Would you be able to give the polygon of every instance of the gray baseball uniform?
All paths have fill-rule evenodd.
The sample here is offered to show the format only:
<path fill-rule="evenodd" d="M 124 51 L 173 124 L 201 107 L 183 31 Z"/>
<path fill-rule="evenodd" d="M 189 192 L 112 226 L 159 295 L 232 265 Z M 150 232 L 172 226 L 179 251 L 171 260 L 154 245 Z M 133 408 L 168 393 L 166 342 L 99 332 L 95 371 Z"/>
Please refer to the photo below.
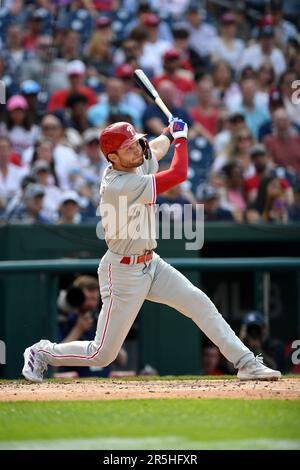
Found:
<path fill-rule="evenodd" d="M 90 365 L 105 366 L 111 363 L 116 357 L 145 299 L 171 306 L 194 321 L 199 327 L 219 348 L 222 354 L 238 368 L 254 357 L 253 353 L 243 344 L 223 318 L 206 294 L 196 287 L 184 276 L 154 253 L 152 259 L 137 264 L 137 257 L 156 247 L 155 230 L 155 207 L 156 191 L 153 173 L 158 170 L 158 163 L 154 157 L 136 169 L 136 173 L 130 173 L 114 170 L 110 164 L 103 177 L 100 191 L 101 195 L 100 207 L 108 250 L 100 262 L 98 273 L 103 306 L 99 316 L 95 341 L 80 341 L 58 344 L 45 340 L 40 343 L 42 352 L 46 354 L 48 363 L 55 366 L 66 365 Z M 131 264 L 123 264 L 125 255 Z"/>

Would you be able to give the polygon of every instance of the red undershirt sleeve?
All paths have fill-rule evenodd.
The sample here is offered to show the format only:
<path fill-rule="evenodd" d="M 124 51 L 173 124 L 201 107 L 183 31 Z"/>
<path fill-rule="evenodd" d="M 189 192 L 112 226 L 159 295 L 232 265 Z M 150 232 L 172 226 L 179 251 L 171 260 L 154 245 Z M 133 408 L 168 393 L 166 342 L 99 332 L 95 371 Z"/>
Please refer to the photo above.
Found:
<path fill-rule="evenodd" d="M 174 154 L 171 165 L 169 169 L 158 173 L 154 175 L 154 179 L 156 184 L 156 193 L 160 194 L 177 185 L 185 181 L 187 177 L 188 167 L 188 151 L 187 140 L 184 138 L 178 138 L 175 142 L 175 149 Z"/>

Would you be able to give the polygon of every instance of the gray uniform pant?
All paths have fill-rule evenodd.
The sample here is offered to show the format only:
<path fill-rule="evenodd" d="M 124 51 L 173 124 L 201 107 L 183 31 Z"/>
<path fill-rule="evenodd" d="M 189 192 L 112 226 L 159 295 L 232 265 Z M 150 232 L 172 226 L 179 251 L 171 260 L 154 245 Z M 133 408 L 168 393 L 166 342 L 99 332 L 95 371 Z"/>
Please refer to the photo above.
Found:
<path fill-rule="evenodd" d="M 76 341 L 68 343 L 59 344 L 43 341 L 40 351 L 44 352 L 46 361 L 50 364 L 56 366 L 105 366 L 114 361 L 145 299 L 168 305 L 193 320 L 212 342 L 218 346 L 222 354 L 237 368 L 241 367 L 254 357 L 252 352 L 243 344 L 220 314 L 208 296 L 195 286 L 184 276 L 154 253 L 153 259 L 146 266 L 142 263 L 129 265 L 120 264 L 121 256 L 108 251 L 99 264 L 98 274 L 103 305 L 99 316 L 96 335 L 94 341 Z"/>

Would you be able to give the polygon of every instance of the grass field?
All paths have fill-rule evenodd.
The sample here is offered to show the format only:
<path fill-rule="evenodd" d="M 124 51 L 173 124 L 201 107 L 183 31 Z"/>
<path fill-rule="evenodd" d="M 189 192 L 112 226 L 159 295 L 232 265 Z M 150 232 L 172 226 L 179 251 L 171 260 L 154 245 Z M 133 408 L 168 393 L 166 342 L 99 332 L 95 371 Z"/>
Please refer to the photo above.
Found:
<path fill-rule="evenodd" d="M 0 402 L 0 449 L 35 449 L 160 449 L 300 449 L 300 400 L 259 400 L 207 399 L 203 400 L 189 399 L 142 399 L 140 400 L 90 401 L 8 402 Z"/>

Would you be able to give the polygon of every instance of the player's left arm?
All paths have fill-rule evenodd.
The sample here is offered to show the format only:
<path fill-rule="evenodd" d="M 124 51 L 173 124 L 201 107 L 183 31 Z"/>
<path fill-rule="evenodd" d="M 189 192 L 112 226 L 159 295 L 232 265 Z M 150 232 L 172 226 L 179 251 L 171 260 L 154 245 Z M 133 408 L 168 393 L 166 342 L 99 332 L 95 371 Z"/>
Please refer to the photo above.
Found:
<path fill-rule="evenodd" d="M 158 162 L 159 161 L 167 154 L 171 144 L 170 138 L 167 136 L 165 130 L 161 135 L 149 142 L 149 144 L 151 151 L 155 156 Z"/>

